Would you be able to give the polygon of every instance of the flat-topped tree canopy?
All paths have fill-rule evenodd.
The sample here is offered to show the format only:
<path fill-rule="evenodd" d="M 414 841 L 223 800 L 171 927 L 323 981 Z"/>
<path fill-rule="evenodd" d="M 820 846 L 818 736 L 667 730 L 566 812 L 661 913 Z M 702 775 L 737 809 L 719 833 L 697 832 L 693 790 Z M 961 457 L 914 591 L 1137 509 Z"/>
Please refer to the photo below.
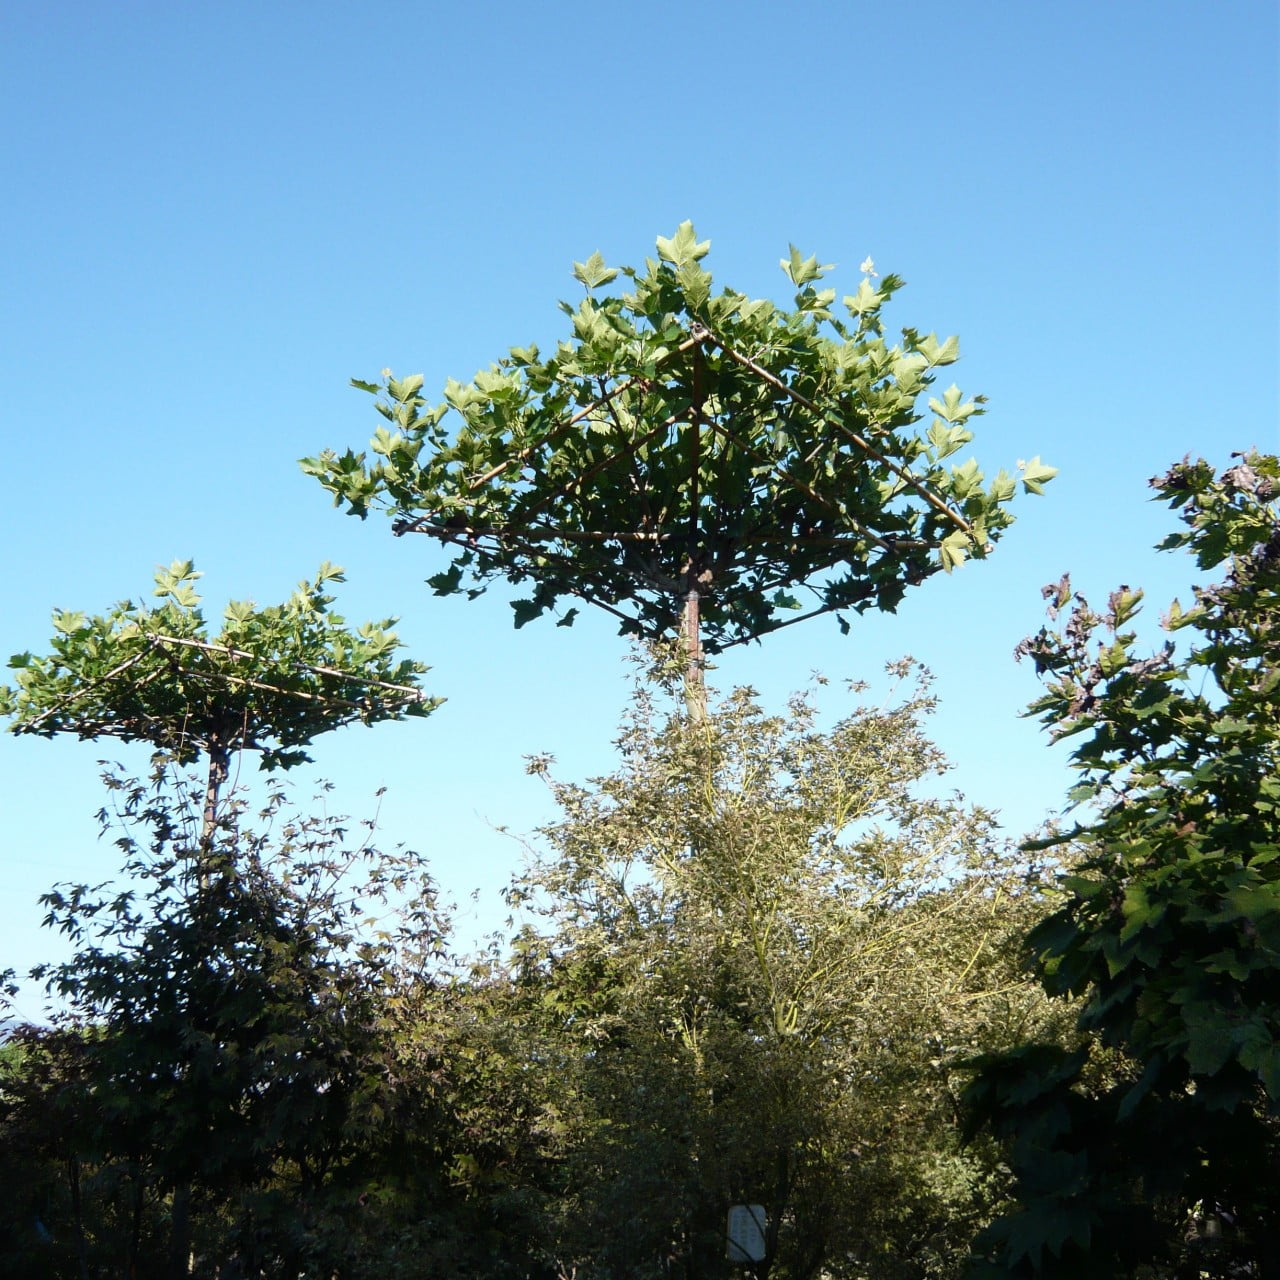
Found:
<path fill-rule="evenodd" d="M 422 376 L 353 384 L 376 395 L 384 419 L 367 454 L 325 452 L 302 463 L 353 515 L 386 508 L 396 533 L 425 533 L 450 549 L 450 564 L 428 580 L 438 594 L 479 594 L 495 577 L 530 585 L 529 597 L 514 602 L 517 626 L 575 597 L 617 616 L 622 631 L 657 639 L 683 628 L 711 654 L 816 614 L 892 610 L 909 586 L 989 551 L 1008 524 L 1017 480 L 1004 470 L 987 483 L 975 460 L 947 463 L 973 439 L 968 422 L 982 411 L 982 396 L 967 400 L 954 385 L 921 409 L 937 369 L 956 360 L 959 343 L 906 328 L 895 345 L 884 337 L 880 310 L 903 282 L 864 263 L 860 286 L 837 307 L 835 290 L 817 287 L 828 269 L 793 249 L 781 265 L 797 290 L 794 310 L 713 285 L 701 264 L 709 249 L 686 221 L 641 270 L 607 267 L 598 253 L 573 269 L 587 295 L 576 307 L 562 302 L 573 332 L 545 357 L 535 346 L 516 349 L 465 385 L 450 379 L 439 405 L 422 398 Z M 1021 466 L 1023 488 L 1035 492 L 1056 472 L 1035 459 Z"/>
<path fill-rule="evenodd" d="M 10 716 L 12 732 L 144 741 L 188 764 L 203 753 L 215 762 L 242 748 L 261 751 L 263 768 L 286 767 L 309 759 L 304 749 L 317 735 L 351 722 L 372 723 L 427 714 L 440 703 L 418 687 L 426 665 L 395 656 L 400 644 L 391 618 L 351 628 L 328 608 L 334 599 L 324 588 L 343 579 L 342 570 L 326 563 L 281 605 L 259 607 L 250 602 L 232 602 L 225 610 L 221 632 L 210 637 L 194 584 L 200 575 L 189 560 L 157 572 L 154 608 L 124 600 L 103 616 L 55 609 L 52 650 L 46 657 L 22 653 L 10 659 L 16 685 L 0 688 L 0 715 Z"/>

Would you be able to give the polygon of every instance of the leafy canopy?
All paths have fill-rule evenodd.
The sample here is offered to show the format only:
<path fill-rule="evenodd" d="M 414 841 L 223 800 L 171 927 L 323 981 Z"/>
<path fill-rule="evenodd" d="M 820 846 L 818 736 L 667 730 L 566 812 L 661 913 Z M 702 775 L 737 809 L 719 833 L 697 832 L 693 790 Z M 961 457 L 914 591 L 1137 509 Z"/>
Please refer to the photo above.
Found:
<path fill-rule="evenodd" d="M 87 740 L 103 736 L 148 742 L 186 762 L 216 743 L 220 753 L 246 747 L 261 751 L 263 767 L 287 767 L 307 760 L 304 748 L 316 735 L 350 722 L 369 723 L 429 714 L 439 703 L 418 688 L 425 664 L 395 657 L 400 644 L 391 619 L 365 623 L 353 631 L 329 607 L 333 600 L 325 585 L 344 580 L 341 569 L 326 563 L 281 605 L 260 608 L 248 601 L 227 605 L 220 633 L 210 638 L 194 582 L 201 576 L 190 561 L 178 561 L 156 573 L 155 607 L 124 600 L 103 616 L 56 609 L 51 653 L 42 657 L 25 652 L 10 658 L 16 684 L 0 688 L 0 714 L 10 717 L 12 732 L 48 736 L 67 731 Z"/>
<path fill-rule="evenodd" d="M 507 1023 L 521 1019 L 517 997 L 538 994 L 543 1043 L 527 1055 L 547 1067 L 542 1108 L 557 1124 L 546 1145 L 564 1158 L 572 1190 L 552 1251 L 557 1273 L 637 1277 L 659 1273 L 725 1278 L 724 1214 L 733 1203 L 763 1203 L 769 1225 L 763 1274 L 790 1278 L 951 1276 L 976 1224 L 984 1220 L 1000 1178 L 982 1151 L 960 1151 L 949 1082 L 953 1057 L 1012 1040 L 1030 1024 L 1043 1028 L 1048 1002 L 1019 969 L 1008 942 L 1038 910 L 1037 873 L 997 839 L 991 814 L 927 793 L 946 762 L 923 732 L 932 701 L 909 660 L 890 669 L 908 684 L 904 696 L 859 708 L 826 729 L 809 697 L 793 698 L 786 714 L 768 714 L 747 689 L 717 701 L 701 721 L 666 713 L 643 691 L 619 739 L 620 767 L 584 786 L 551 782 L 564 817 L 543 831 L 548 850 L 513 889 L 513 902 L 536 914 L 515 942 L 516 989 Z"/>
<path fill-rule="evenodd" d="M 399 533 L 428 533 L 449 549 L 449 566 L 428 580 L 437 593 L 479 595 L 494 578 L 533 586 L 514 606 L 517 627 L 576 596 L 617 616 L 621 630 L 655 639 L 676 631 L 686 595 L 699 594 L 705 648 L 713 653 L 814 614 L 895 608 L 907 587 L 988 551 L 1009 523 L 1016 478 L 1003 470 L 987 481 L 975 460 L 951 461 L 971 440 L 970 420 L 982 412 L 983 397 L 966 399 L 956 386 L 930 396 L 936 371 L 958 359 L 958 340 L 905 329 L 896 345 L 886 340 L 880 310 L 903 282 L 891 274 L 874 283 L 872 267 L 838 309 L 835 290 L 819 286 L 828 268 L 793 248 L 781 265 L 796 290 L 793 309 L 714 286 L 702 263 L 710 247 L 686 221 L 641 269 L 607 267 L 598 252 L 573 270 L 586 295 L 576 306 L 561 302 L 572 332 L 545 356 L 536 346 L 519 347 L 465 384 L 450 379 L 438 405 L 422 397 L 422 375 L 353 384 L 376 396 L 384 420 L 366 453 L 326 451 L 301 463 L 352 515 L 383 507 Z M 1036 459 L 1022 465 L 1022 486 L 1037 494 L 1056 471 Z"/>
<path fill-rule="evenodd" d="M 1222 582 L 1195 588 L 1192 609 L 1173 602 L 1164 626 L 1193 636 L 1188 654 L 1180 656 L 1171 642 L 1150 656 L 1136 654 L 1137 633 L 1129 627 L 1143 594 L 1121 586 L 1099 616 L 1078 596 L 1061 635 L 1045 630 L 1022 646 L 1048 680 L 1045 692 L 1033 705 L 1056 737 L 1083 736 L 1072 758 L 1083 779 L 1071 794 L 1098 806 L 1076 829 L 1057 838 L 1082 843 L 1090 855 L 1069 882 L 1066 904 L 1030 937 L 1052 991 L 1089 992 L 1084 1024 L 1137 1055 L 1156 1073 L 1191 1073 L 1200 1092 L 1222 1086 L 1226 1101 L 1255 1081 L 1280 1103 L 1280 1051 L 1275 976 L 1280 969 L 1280 586 L 1280 459 L 1253 453 L 1218 477 L 1207 462 L 1183 462 L 1152 482 L 1159 496 L 1180 512 L 1185 527 L 1160 545 L 1192 551 L 1201 570 L 1227 566 Z M 1066 577 L 1048 592 L 1055 615 L 1072 597 Z"/>
<path fill-rule="evenodd" d="M 1280 1202 L 1273 1177 L 1280 1148 L 1280 577 L 1280 458 L 1252 451 L 1219 476 L 1206 461 L 1184 461 L 1151 482 L 1158 496 L 1179 512 L 1183 527 L 1159 545 L 1191 552 L 1200 571 L 1223 569 L 1219 582 L 1195 588 L 1191 609 L 1174 602 L 1162 624 L 1189 641 L 1143 654 L 1133 624 L 1143 593 L 1121 586 L 1098 613 L 1063 580 L 1044 589 L 1058 629 L 1046 628 L 1019 647 L 1046 681 L 1033 707 L 1056 738 L 1077 738 L 1073 762 L 1082 777 L 1071 798 L 1085 806 L 1076 825 L 1041 843 L 1075 845 L 1079 862 L 1061 882 L 1061 904 L 1027 938 L 1039 978 L 1049 994 L 1081 996 L 1080 1029 L 1088 1034 L 1077 1053 L 1038 1043 L 986 1060 L 968 1095 L 975 1122 L 1008 1139 L 1020 1205 L 981 1236 L 982 1276 L 1129 1276 L 1156 1264 L 1154 1275 L 1263 1275 L 1258 1264 L 1280 1256 Z M 1099 1079 L 1100 1062 L 1121 1066 Z"/>

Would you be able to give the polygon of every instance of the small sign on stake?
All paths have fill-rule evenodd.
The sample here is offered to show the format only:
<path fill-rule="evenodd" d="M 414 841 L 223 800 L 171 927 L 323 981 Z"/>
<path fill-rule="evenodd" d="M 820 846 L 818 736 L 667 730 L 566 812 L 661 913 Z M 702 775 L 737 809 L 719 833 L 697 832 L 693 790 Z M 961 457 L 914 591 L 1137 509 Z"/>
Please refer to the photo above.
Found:
<path fill-rule="evenodd" d="M 766 1216 L 764 1206 L 756 1204 L 733 1205 L 729 1210 L 727 1226 L 727 1244 L 726 1257 L 730 1262 L 753 1263 L 764 1260 L 766 1251 L 765 1238 Z"/>

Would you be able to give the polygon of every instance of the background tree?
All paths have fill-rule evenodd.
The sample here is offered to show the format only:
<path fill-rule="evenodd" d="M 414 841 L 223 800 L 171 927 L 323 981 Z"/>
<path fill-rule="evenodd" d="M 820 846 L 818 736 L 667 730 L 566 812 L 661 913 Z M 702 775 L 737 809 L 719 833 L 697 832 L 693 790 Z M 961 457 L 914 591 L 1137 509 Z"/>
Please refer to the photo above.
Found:
<path fill-rule="evenodd" d="M 1162 625 L 1187 639 L 1142 657 L 1132 623 L 1142 594 L 1121 586 L 1099 614 L 1063 580 L 1046 589 L 1052 618 L 1070 607 L 1061 631 L 1043 630 L 1021 646 L 1047 682 L 1033 707 L 1056 738 L 1080 737 L 1072 759 L 1082 778 L 1071 797 L 1086 806 L 1076 825 L 1047 843 L 1077 845 L 1083 860 L 1061 883 L 1062 903 L 1028 938 L 1039 979 L 1050 994 L 1083 996 L 1080 1027 L 1088 1038 L 1074 1053 L 1033 1043 L 988 1062 L 970 1093 L 976 1119 L 1011 1139 L 1021 1206 L 984 1235 L 981 1274 L 1030 1276 L 1131 1275 L 1144 1264 L 1155 1275 L 1274 1275 L 1280 1252 L 1280 1203 L 1273 1171 L 1280 1154 L 1280 687 L 1280 459 L 1252 452 L 1217 477 L 1209 463 L 1185 461 L 1151 482 L 1158 496 L 1179 512 L 1184 527 L 1159 545 L 1192 552 L 1199 570 L 1225 569 L 1220 582 L 1194 587 L 1191 609 L 1174 602 Z M 1109 1055 L 1119 1074 L 1099 1079 L 1098 1063 Z"/>
<path fill-rule="evenodd" d="M 780 717 L 765 714 L 748 690 L 733 694 L 700 723 L 663 714 L 644 696 L 619 741 L 621 767 L 586 787 L 552 784 L 565 818 L 544 833 L 551 849 L 517 887 L 515 901 L 541 916 L 517 938 L 501 1024 L 535 1066 L 520 1091 L 548 1162 L 531 1184 L 540 1197 L 538 1247 L 561 1276 L 726 1276 L 725 1215 L 731 1203 L 763 1202 L 769 1215 L 768 1254 L 760 1276 L 929 1277 L 953 1276 L 968 1240 L 1001 1194 L 994 1156 L 959 1149 L 955 1055 L 1014 1042 L 1044 1020 L 1048 1002 L 1019 973 L 1008 943 L 1037 913 L 1036 875 L 996 839 L 989 814 L 929 795 L 928 780 L 945 765 L 921 729 L 932 702 L 921 686 L 879 708 L 862 707 L 827 731 L 805 698 Z M 501 1176 L 498 1152 L 475 1149 L 476 1180 Z M 472 1040 L 472 1052 L 503 1063 L 503 1050 Z"/>
<path fill-rule="evenodd" d="M 49 923 L 77 944 L 72 959 L 36 972 L 63 1004 L 53 1031 L 24 1033 L 25 1056 L 0 1087 L 4 1179 L 28 1238 L 37 1212 L 49 1238 L 45 1249 L 15 1234 L 12 1246 L 49 1262 L 53 1273 L 138 1275 L 187 1274 L 188 1258 L 171 1259 L 176 1216 L 182 1209 L 181 1240 L 197 1259 L 196 1274 L 295 1275 L 351 1269 L 376 1241 L 377 1208 L 361 1201 L 397 1172 L 403 1149 L 395 1124 L 415 1092 L 399 1081 L 388 1004 L 397 987 L 423 978 L 418 964 L 406 973 L 406 959 L 432 954 L 444 939 L 431 885 L 416 854 L 379 852 L 366 832 L 340 818 L 292 815 L 275 787 L 255 827 L 238 796 L 229 802 L 211 842 L 202 831 L 200 783 L 186 806 L 177 804 L 169 775 L 159 768 L 146 785 L 109 779 L 115 803 L 106 825 L 124 851 L 130 887 L 119 892 L 64 885 L 45 895 Z M 420 1145 L 434 1137 L 428 1107 L 415 1105 Z M 30 1152 L 58 1164 L 32 1187 Z M 20 1256 L 3 1247 L 0 1260 L 15 1268 Z"/>
<path fill-rule="evenodd" d="M 393 620 L 367 623 L 353 631 L 330 609 L 325 584 L 342 580 L 341 570 L 326 564 L 282 605 L 260 608 L 247 601 L 230 603 L 219 635 L 208 636 L 191 562 L 176 562 L 155 577 L 160 605 L 147 609 L 126 599 L 104 616 L 55 610 L 52 652 L 40 658 L 24 652 L 10 660 L 17 684 L 0 689 L 0 713 L 10 717 L 13 732 L 144 741 L 158 752 L 157 787 L 169 781 L 168 762 L 184 765 L 205 754 L 209 763 L 200 808 L 198 848 L 205 857 L 193 859 L 180 791 L 169 806 L 149 809 L 157 851 L 176 839 L 178 845 L 151 905 L 154 913 L 167 903 L 168 873 L 194 877 L 177 890 L 195 942 L 186 959 L 198 971 L 200 944 L 216 950 L 223 926 L 234 931 L 238 908 L 233 900 L 253 871 L 236 863 L 236 823 L 220 832 L 220 808 L 234 751 L 259 750 L 264 769 L 287 768 L 307 759 L 305 748 L 318 734 L 356 720 L 368 723 L 429 713 L 438 703 L 418 688 L 424 665 L 398 656 Z M 170 969 L 161 946 L 150 961 L 122 953 L 117 989 L 135 963 L 158 965 L 150 1002 L 138 995 L 104 994 L 86 977 L 85 1000 L 154 1072 L 140 1081 L 132 1105 L 151 1093 L 170 1122 L 181 1107 L 164 1101 L 170 1089 L 197 1116 L 209 1077 L 188 1054 L 192 1038 L 207 1036 L 209 1019 L 225 1032 L 222 986 L 183 988 L 191 973 Z M 182 1181 L 185 1160 L 211 1151 L 178 1143 L 159 1166 L 180 1180 L 173 1182 L 170 1275 L 188 1274 L 191 1182 Z M 86 905 L 82 890 L 68 900 L 53 899 L 54 918 L 70 931 L 107 904 Z M 143 929 L 143 951 L 155 941 L 144 916 L 133 916 L 129 897 L 117 899 L 119 938 L 129 942 Z M 264 913 L 256 923 L 265 930 L 278 903 L 247 888 L 244 904 Z M 155 1129 L 164 1142 L 176 1143 L 183 1127 L 175 1121 Z M 171 1063 L 164 1067 L 147 1038 L 154 1033 L 167 1045 Z M 62 977 L 56 982 L 64 996 L 78 995 L 80 978 Z M 168 1016 L 161 1016 L 161 990 L 170 979 Z M 233 1093 L 242 1083 L 233 1071 L 224 1074 Z M 97 953 L 92 948 L 75 963 L 90 965 Z M 269 947 L 254 957 L 262 962 L 274 954 Z M 135 1018 L 130 1009 L 147 1010 L 147 1017 Z M 134 1110 L 131 1121 L 148 1127 Z"/>
<path fill-rule="evenodd" d="M 895 346 L 885 340 L 880 310 L 903 282 L 890 274 L 875 284 L 872 264 L 837 316 L 834 290 L 818 287 L 827 268 L 793 248 L 781 265 L 798 291 L 791 311 L 727 288 L 716 294 L 702 263 L 709 249 L 686 221 L 641 270 L 608 268 L 597 253 L 573 270 L 587 295 L 577 307 L 562 303 L 573 333 L 544 358 L 535 346 L 516 349 L 465 385 L 449 379 L 443 403 L 427 404 L 421 376 L 355 385 L 378 395 L 384 419 L 367 454 L 325 452 L 302 463 L 354 515 L 381 505 L 393 517 L 395 533 L 427 533 L 451 550 L 449 567 L 428 580 L 439 594 L 478 594 L 496 577 L 533 588 L 513 605 L 517 627 L 572 597 L 606 609 L 626 632 L 653 640 L 683 632 L 691 685 L 701 682 L 702 657 L 816 614 L 870 608 L 893 609 L 910 585 L 988 551 L 1009 524 L 1016 480 L 1003 470 L 987 483 L 975 460 L 947 464 L 972 438 L 969 421 L 981 412 L 982 397 L 966 400 L 955 386 L 928 400 L 932 425 L 918 429 L 935 371 L 957 360 L 958 342 L 906 329 Z M 1023 487 L 1036 493 L 1056 471 L 1034 459 L 1022 467 Z M 630 291 L 604 293 L 622 275 Z"/>

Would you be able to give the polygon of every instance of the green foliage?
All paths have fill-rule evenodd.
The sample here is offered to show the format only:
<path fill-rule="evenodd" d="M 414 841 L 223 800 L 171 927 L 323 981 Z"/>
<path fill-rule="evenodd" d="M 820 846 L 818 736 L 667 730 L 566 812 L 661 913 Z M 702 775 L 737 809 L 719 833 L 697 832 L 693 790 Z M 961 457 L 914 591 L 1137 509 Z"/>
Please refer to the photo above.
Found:
<path fill-rule="evenodd" d="M 367 454 L 325 452 L 302 463 L 353 515 L 385 507 L 397 532 L 427 532 L 450 549 L 450 564 L 428 580 L 438 594 L 479 594 L 495 577 L 531 587 L 514 605 L 517 627 L 576 596 L 615 615 L 624 631 L 656 639 L 676 631 L 688 592 L 698 592 L 707 649 L 712 653 L 817 613 L 894 609 L 908 587 L 988 551 L 1010 523 L 1015 481 L 1004 471 L 987 481 L 974 460 L 952 461 L 972 439 L 971 420 L 982 412 L 983 397 L 966 399 L 956 386 L 931 396 L 936 371 L 958 359 L 958 341 L 906 329 L 896 344 L 885 338 L 880 311 L 903 281 L 866 277 L 838 311 L 835 290 L 817 287 L 828 269 L 793 248 L 781 265 L 797 291 L 790 309 L 728 289 L 715 292 L 702 263 L 709 248 L 685 222 L 642 269 L 606 267 L 598 252 L 573 269 L 587 294 L 579 304 L 561 303 L 573 330 L 551 353 L 520 347 L 465 385 L 450 379 L 437 405 L 422 397 L 422 376 L 353 384 L 376 395 L 383 419 Z M 1038 493 L 1055 472 L 1036 458 L 1022 468 L 1024 488 Z"/>
<path fill-rule="evenodd" d="M 552 783 L 565 817 L 544 834 L 550 850 L 515 888 L 513 901 L 539 918 L 517 937 L 501 1023 L 506 1050 L 472 1040 L 472 1051 L 518 1087 L 536 1143 L 556 1173 L 541 1178 L 539 1249 L 559 1273 L 583 1276 L 727 1275 L 723 1221 L 731 1203 L 763 1202 L 771 1223 L 764 1274 L 791 1277 L 953 1277 L 970 1235 L 1000 1198 L 1001 1178 L 989 1151 L 961 1150 L 956 1122 L 955 1059 L 1043 1027 L 1047 1002 L 1019 973 L 1008 942 L 1038 912 L 1037 876 L 995 839 L 990 815 L 926 793 L 945 763 L 921 731 L 932 702 L 921 685 L 893 704 L 860 708 L 829 730 L 819 726 L 812 702 L 798 697 L 784 716 L 766 714 L 749 690 L 733 694 L 699 723 L 660 713 L 645 694 L 619 740 L 620 768 L 585 787 Z M 477 1177 L 503 1177 L 502 1155 L 476 1150 Z M 519 1163 L 526 1176 L 537 1167 L 526 1150 Z"/>
<path fill-rule="evenodd" d="M 1098 614 L 1063 580 L 1045 589 L 1053 618 L 1071 606 L 1059 631 L 1045 629 L 1021 645 L 1045 680 L 1046 690 L 1032 706 L 1056 738 L 1078 738 L 1072 759 L 1082 778 L 1072 797 L 1088 804 L 1081 821 L 1044 844 L 1072 844 L 1082 859 L 1061 885 L 1061 905 L 1028 935 L 1037 971 L 1048 993 L 1083 997 L 1080 1028 L 1134 1066 L 1112 1082 L 1083 1079 L 1084 1055 L 1047 1070 L 1036 1050 L 990 1063 L 971 1094 L 980 1119 L 1013 1136 L 1023 1209 L 987 1237 L 995 1275 L 1127 1275 L 1140 1262 L 1173 1266 L 1193 1255 L 1203 1274 L 1242 1274 L 1229 1268 L 1280 1254 L 1274 1163 L 1280 1154 L 1280 738 L 1280 517 L 1280 459 L 1251 452 L 1218 477 L 1208 463 L 1185 461 L 1151 482 L 1159 497 L 1179 512 L 1183 527 L 1160 545 L 1191 551 L 1200 570 L 1224 569 L 1216 584 L 1195 587 L 1192 608 L 1173 605 L 1163 625 L 1187 640 L 1143 656 L 1132 623 L 1142 594 L 1121 586 Z M 1216 1225 L 1211 1248 L 1189 1226 L 1197 1216 Z"/>
<path fill-rule="evenodd" d="M 64 885 L 46 894 L 47 923 L 76 943 L 73 959 L 35 971 L 62 1005 L 55 1030 L 24 1034 L 25 1053 L 0 1084 L 0 1171 L 25 1229 L 38 1211 L 59 1257 L 84 1257 L 89 1274 L 159 1274 L 180 1203 L 192 1217 L 188 1239 L 204 1276 L 235 1259 L 243 1274 L 324 1274 L 352 1265 L 377 1220 L 358 1200 L 395 1168 L 401 1144 L 395 1125 L 415 1090 L 396 1086 L 387 1010 L 391 992 L 440 951 L 443 935 L 431 885 L 416 854 L 379 852 L 359 827 L 349 833 L 345 818 L 294 815 L 274 787 L 255 827 L 238 798 L 226 804 L 213 846 L 203 833 L 201 785 L 192 785 L 186 804 L 160 767 L 147 784 L 107 777 L 116 805 L 105 826 L 125 852 L 128 889 Z M 15 1256 L 0 1247 L 0 1270 L 17 1275 Z M 414 1114 L 430 1141 L 430 1118 L 419 1105 Z"/>
<path fill-rule="evenodd" d="M 59 1231 L 61 1222 L 75 1216 L 74 1194 L 83 1181 L 78 1139 L 84 1095 L 84 1036 L 72 1031 L 22 1026 L 8 1029 L 0 1051 L 0 1266 L 6 1274 L 40 1279 L 80 1274 L 78 1245 L 72 1233 Z M 98 1224 L 104 1233 L 121 1229 L 113 1205 Z"/>
<path fill-rule="evenodd" d="M 316 735 L 341 725 L 425 715 L 438 705 L 417 687 L 425 666 L 399 657 L 393 619 L 349 629 L 329 608 L 342 571 L 326 563 L 281 606 L 230 603 L 217 637 L 208 637 L 191 562 L 177 562 L 156 575 L 157 606 L 121 602 L 105 616 L 56 611 L 51 654 L 14 656 L 15 687 L 0 689 L 0 709 L 15 732 L 145 741 L 156 749 L 149 785 L 127 784 L 108 773 L 119 837 L 132 887 L 104 897 L 102 886 L 64 886 L 46 895 L 47 921 L 78 946 L 72 961 L 33 972 L 69 1010 L 57 1036 L 28 1036 L 30 1069 L 1 1101 L 0 1123 L 59 1172 L 40 1185 L 54 1248 L 37 1253 L 56 1273 L 187 1276 L 189 1257 L 205 1257 L 200 1273 L 299 1275 L 354 1267 L 379 1216 L 360 1207 L 372 1163 L 391 1169 L 398 1144 L 388 1134 L 388 1118 L 414 1091 L 390 1088 L 384 999 L 403 948 L 392 932 L 360 935 L 369 910 L 393 896 L 408 910 L 417 948 L 431 951 L 441 936 L 417 859 L 384 857 L 365 842 L 347 847 L 342 819 L 286 816 L 280 791 L 272 789 L 258 833 L 245 821 L 244 800 L 224 794 L 232 752 L 257 749 L 267 770 L 297 764 Z M 168 770 L 205 755 L 208 780 L 193 790 L 174 782 Z M 33 1216 L 17 1222 L 25 1268 Z M 38 1137 L 42 1113 L 57 1120 L 46 1141 Z"/>
<path fill-rule="evenodd" d="M 149 607 L 125 599 L 103 616 L 55 609 L 51 651 L 46 657 L 23 652 L 10 659 L 15 685 L 0 688 L 0 714 L 11 718 L 12 732 L 145 741 L 186 763 L 212 747 L 224 754 L 244 747 L 261 751 L 263 768 L 288 767 L 308 759 L 304 749 L 318 734 L 351 722 L 369 723 L 429 714 L 441 700 L 427 697 L 417 686 L 425 665 L 395 656 L 400 645 L 392 619 L 365 623 L 353 631 L 328 607 L 334 602 L 326 584 L 343 581 L 342 570 L 326 563 L 283 604 L 261 608 L 247 601 L 228 604 L 220 633 L 210 637 L 194 584 L 200 576 L 188 560 L 157 572 L 155 595 L 162 603 Z"/>

